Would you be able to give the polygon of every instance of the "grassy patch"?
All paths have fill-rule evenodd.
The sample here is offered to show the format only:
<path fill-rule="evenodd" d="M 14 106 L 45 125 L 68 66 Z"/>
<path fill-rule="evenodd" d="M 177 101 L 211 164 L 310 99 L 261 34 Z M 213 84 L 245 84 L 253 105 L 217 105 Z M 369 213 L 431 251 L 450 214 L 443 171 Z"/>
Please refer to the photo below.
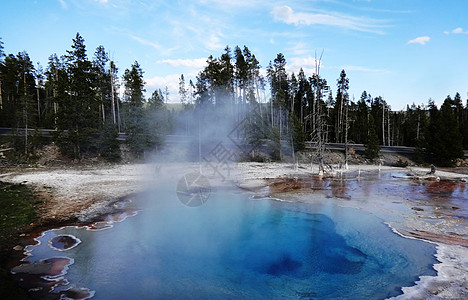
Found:
<path fill-rule="evenodd" d="M 35 205 L 40 203 L 35 196 L 32 190 L 21 184 L 16 185 L 0 182 L 0 244 L 6 244 L 10 238 L 22 228 L 33 222 L 36 216 L 35 211 Z"/>
<path fill-rule="evenodd" d="M 31 189 L 21 184 L 18 185 L 6 183 L 0 181 L 0 252 L 1 256 L 0 273 L 0 295 L 3 295 L 7 299 L 25 299 L 27 295 L 25 291 L 19 288 L 16 283 L 9 274 L 9 271 L 3 268 L 6 259 L 9 252 L 14 245 L 15 239 L 21 230 L 27 226 L 36 219 L 35 206 L 41 203 L 41 202 Z"/>

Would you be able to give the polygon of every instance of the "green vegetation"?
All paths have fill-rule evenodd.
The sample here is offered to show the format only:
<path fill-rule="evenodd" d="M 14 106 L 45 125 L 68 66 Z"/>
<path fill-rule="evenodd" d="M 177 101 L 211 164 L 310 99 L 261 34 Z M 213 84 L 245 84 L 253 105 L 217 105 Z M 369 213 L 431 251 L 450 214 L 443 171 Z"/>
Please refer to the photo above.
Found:
<path fill-rule="evenodd" d="M 439 111 L 433 104 L 430 107 L 430 112 L 431 116 L 428 129 L 428 136 L 427 140 L 429 153 L 433 155 L 434 161 L 443 166 L 451 166 L 456 158 L 464 156 L 463 150 L 462 135 L 459 129 L 459 125 L 456 118 L 456 115 L 452 108 L 453 102 L 450 97 L 447 97 Z"/>
<path fill-rule="evenodd" d="M 0 181 L 0 245 L 8 244 L 8 243 L 13 235 L 17 233 L 20 229 L 25 227 L 35 220 L 36 215 L 35 212 L 35 206 L 42 203 L 34 194 L 34 192 L 22 184 L 17 185 L 6 183 Z"/>
<path fill-rule="evenodd" d="M 88 56 L 84 39 L 78 32 L 72 42 L 71 49 L 61 56 L 54 54 L 50 55 L 47 67 L 43 70 L 41 66 L 35 67 L 25 51 L 16 55 L 0 53 L 0 127 L 12 128 L 13 137 L 8 147 L 15 147 L 15 153 L 21 160 L 31 162 L 30 154 L 36 149 L 38 141 L 36 134 L 24 134 L 24 129 L 56 129 L 53 139 L 62 154 L 74 159 L 99 155 L 110 161 L 118 161 L 120 156 L 116 133 L 123 132 L 129 135 L 129 146 L 139 156 L 145 151 L 153 148 L 171 126 L 160 122 L 154 122 L 153 117 L 155 108 L 148 104 L 143 94 L 144 88 L 143 72 L 137 61 L 125 71 L 122 80 L 125 89 L 123 98 L 119 98 L 117 68 L 102 45 L 97 48 L 91 60 Z M 158 107 L 164 120 L 169 121 L 166 110 L 162 107 Z"/>
<path fill-rule="evenodd" d="M 367 158 L 373 160 L 378 157 L 380 150 L 378 138 L 375 128 L 374 119 L 372 115 L 369 118 L 368 128 L 369 128 L 367 139 L 367 141 L 365 145 L 365 154 Z"/>
<path fill-rule="evenodd" d="M 3 268 L 8 253 L 14 245 L 14 237 L 18 235 L 21 229 L 27 226 L 36 219 L 35 206 L 41 203 L 31 190 L 24 185 L 16 185 L 5 183 L 0 181 L 0 253 L 2 258 L 0 262 L 0 293 L 3 299 L 26 299 L 26 292 L 18 287 L 16 283 L 9 274 L 9 271 Z"/>

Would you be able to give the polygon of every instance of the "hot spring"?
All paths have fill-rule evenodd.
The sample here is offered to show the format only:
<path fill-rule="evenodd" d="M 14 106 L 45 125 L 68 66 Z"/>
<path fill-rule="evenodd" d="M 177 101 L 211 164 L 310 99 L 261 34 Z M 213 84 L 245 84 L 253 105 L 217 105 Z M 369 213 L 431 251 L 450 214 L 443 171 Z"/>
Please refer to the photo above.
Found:
<path fill-rule="evenodd" d="M 432 244 L 417 240 L 404 238 L 394 233 L 380 218 L 357 209 L 342 207 L 325 200 L 317 203 L 288 202 L 271 199 L 252 199 L 251 195 L 242 192 L 214 191 L 204 205 L 196 207 L 185 206 L 177 198 L 174 187 L 149 191 L 131 203 L 139 209 L 139 213 L 120 222 L 114 222 L 111 228 L 97 224 L 92 228 L 69 226 L 44 232 L 38 239 L 38 244 L 27 248 L 29 255 L 25 260 L 43 265 L 51 262 L 45 259 L 57 258 L 57 265 L 49 265 L 50 271 L 57 267 L 61 272 L 50 273 L 46 278 L 49 286 L 42 285 L 43 289 L 51 288 L 53 295 L 68 292 L 67 296 L 73 298 L 73 292 L 84 294 L 75 297 L 99 299 L 281 299 L 382 299 L 401 294 L 401 287 L 413 285 L 422 275 L 436 275 L 433 268 L 435 248 Z M 26 274 L 24 270 L 16 269 L 17 277 Z"/>

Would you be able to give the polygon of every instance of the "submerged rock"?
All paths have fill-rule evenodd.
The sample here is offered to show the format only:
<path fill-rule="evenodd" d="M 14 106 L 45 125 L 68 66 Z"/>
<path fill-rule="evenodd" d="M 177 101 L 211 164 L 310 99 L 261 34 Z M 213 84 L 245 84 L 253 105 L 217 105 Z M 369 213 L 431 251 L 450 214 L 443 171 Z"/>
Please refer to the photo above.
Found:
<path fill-rule="evenodd" d="M 38 261 L 33 263 L 23 264 L 13 268 L 11 271 L 14 274 L 22 273 L 31 274 L 37 274 L 42 276 L 55 277 L 65 274 L 67 268 L 73 261 L 72 259 L 64 257 L 54 257 L 47 259 Z"/>
<path fill-rule="evenodd" d="M 49 244 L 51 248 L 61 251 L 69 250 L 70 249 L 75 247 L 82 242 L 81 241 L 81 240 L 71 235 L 59 235 L 49 240 Z"/>

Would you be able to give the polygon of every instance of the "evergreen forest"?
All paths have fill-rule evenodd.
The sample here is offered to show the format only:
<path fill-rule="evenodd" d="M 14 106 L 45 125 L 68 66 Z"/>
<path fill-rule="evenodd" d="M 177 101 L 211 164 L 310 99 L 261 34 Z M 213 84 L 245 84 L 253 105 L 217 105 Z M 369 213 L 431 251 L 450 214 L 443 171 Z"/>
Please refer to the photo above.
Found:
<path fill-rule="evenodd" d="M 169 134 L 194 135 L 200 130 L 199 119 L 216 116 L 223 119 L 246 120 L 238 130 L 242 130 L 246 142 L 252 145 L 268 140 L 273 158 L 281 159 L 282 141 L 287 140 L 295 152 L 304 150 L 307 145 L 321 146 L 327 143 L 364 144 L 366 148 L 365 155 L 370 159 L 378 158 L 380 146 L 414 146 L 414 160 L 420 163 L 428 162 L 443 166 L 452 166 L 456 159 L 464 156 L 463 149 L 468 149 L 468 99 L 465 103 L 458 92 L 436 101 L 442 103 L 439 108 L 431 98 L 426 104 L 409 103 L 404 111 L 394 111 L 383 97 L 371 95 L 364 90 L 358 99 L 350 98 L 348 91 L 351 82 L 344 69 L 337 75 L 337 79 L 325 79 L 320 76 L 320 59 L 313 75 L 307 76 L 301 68 L 297 74 L 286 72 L 287 60 L 281 52 L 266 66 L 266 72 L 262 72 L 262 66 L 247 46 L 231 48 L 227 46 L 219 57 L 209 56 L 204 67 L 193 81 L 186 81 L 182 73 L 179 79 L 180 108 L 174 110 L 167 105 L 168 89 L 157 89 L 146 99 L 143 67 L 136 61 L 125 69 L 122 76 L 118 76 L 118 68 L 103 46 L 98 46 L 92 54 L 86 49 L 84 37 L 77 33 L 69 49 L 63 55 L 51 54 L 45 67 L 31 61 L 27 52 L 6 55 L 0 39 L 0 128 L 12 128 L 11 146 L 26 159 L 40 144 L 41 136 L 40 129 L 51 129 L 52 138 L 62 154 L 77 160 L 91 156 L 100 156 L 110 161 L 118 161 L 120 157 L 119 133 L 125 137 L 125 144 L 138 157 L 143 157 L 146 151 L 164 146 L 164 137 Z"/>

